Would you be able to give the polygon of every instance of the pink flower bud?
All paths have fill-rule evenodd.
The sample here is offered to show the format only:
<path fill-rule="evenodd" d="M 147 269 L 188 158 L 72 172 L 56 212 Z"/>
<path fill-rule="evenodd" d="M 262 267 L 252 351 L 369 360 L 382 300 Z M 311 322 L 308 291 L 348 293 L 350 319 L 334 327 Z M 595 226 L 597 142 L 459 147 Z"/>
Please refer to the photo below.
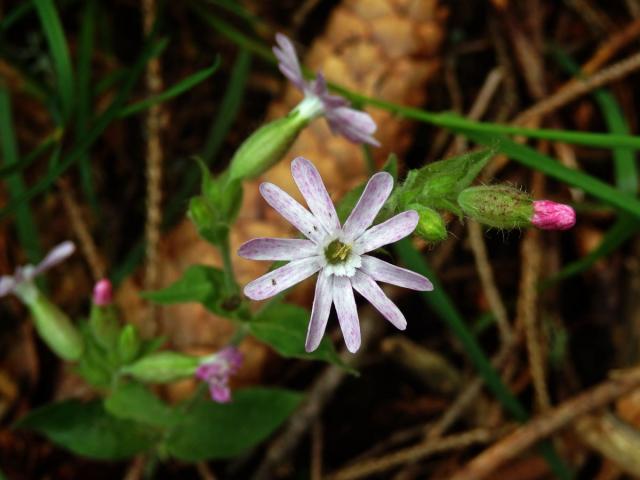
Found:
<path fill-rule="evenodd" d="M 571 228 L 575 225 L 576 219 L 576 214 L 572 207 L 562 204 L 547 200 L 533 201 L 534 212 L 531 223 L 538 228 L 544 230 L 566 230 Z"/>
<path fill-rule="evenodd" d="M 102 279 L 96 283 L 93 292 L 93 303 L 98 306 L 107 306 L 111 304 L 112 300 L 112 286 L 111 282 L 107 279 Z"/>

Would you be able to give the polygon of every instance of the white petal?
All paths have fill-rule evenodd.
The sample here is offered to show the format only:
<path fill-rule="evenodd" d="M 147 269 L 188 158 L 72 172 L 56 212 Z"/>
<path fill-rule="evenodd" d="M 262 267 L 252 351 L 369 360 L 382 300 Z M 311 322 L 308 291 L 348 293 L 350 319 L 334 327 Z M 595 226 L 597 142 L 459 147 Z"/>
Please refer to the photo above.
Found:
<path fill-rule="evenodd" d="M 320 257 L 311 257 L 293 261 L 286 265 L 268 273 L 251 282 L 244 287 L 244 294 L 253 300 L 263 300 L 271 297 L 311 276 L 321 268 L 321 264 Z"/>
<path fill-rule="evenodd" d="M 347 349 L 351 352 L 354 353 L 360 348 L 361 340 L 358 313 L 351 284 L 348 277 L 343 277 L 333 276 L 333 298 L 340 326 Z"/>
<path fill-rule="evenodd" d="M 262 238 L 257 238 L 245 242 L 238 250 L 238 255 L 244 258 L 255 260 L 269 260 L 273 261 L 280 260 L 294 260 L 317 255 L 317 248 L 316 244 L 308 240 L 300 239 Z"/>
<path fill-rule="evenodd" d="M 319 275 L 317 280 L 311 316 L 306 339 L 305 348 L 306 352 L 311 352 L 317 349 L 321 341 L 325 331 L 328 319 L 330 314 L 333 297 L 333 277 L 322 271 Z"/>
<path fill-rule="evenodd" d="M 354 289 L 360 293 L 364 297 L 388 320 L 397 328 L 401 330 L 406 329 L 407 322 L 403 314 L 398 308 L 385 294 L 382 290 L 371 277 L 361 271 L 357 271 L 355 275 L 351 278 L 351 282 Z"/>
<path fill-rule="evenodd" d="M 295 49 L 288 37 L 278 32 L 276 36 L 277 47 L 273 47 L 274 54 L 278 60 L 278 65 L 281 72 L 295 85 L 302 90 L 305 88 L 305 83 Z"/>
<path fill-rule="evenodd" d="M 358 238 L 372 223 L 389 196 L 393 187 L 393 178 L 388 172 L 380 172 L 371 177 L 365 188 L 358 202 L 343 226 L 343 230 L 346 241 L 352 241 Z"/>
<path fill-rule="evenodd" d="M 307 237 L 317 243 L 321 243 L 327 234 L 321 222 L 289 195 L 281 189 L 275 185 L 270 183 L 262 183 L 260 186 L 260 192 L 265 200 L 281 215 Z"/>
<path fill-rule="evenodd" d="M 419 218 L 417 212 L 410 210 L 401 213 L 384 222 L 373 227 L 368 230 L 359 238 L 355 241 L 354 248 L 360 253 L 365 253 L 376 249 L 380 247 L 397 241 L 412 233 L 417 225 Z"/>
<path fill-rule="evenodd" d="M 361 270 L 373 278 L 374 280 L 395 285 L 406 288 L 419 291 L 429 291 L 433 290 L 433 284 L 425 277 L 417 273 L 391 264 L 375 257 L 367 255 L 361 255 Z"/>
<path fill-rule="evenodd" d="M 69 241 L 65 241 L 54 247 L 46 256 L 35 268 L 33 271 L 33 276 L 36 276 L 45 271 L 60 263 L 73 254 L 75 250 L 75 246 L 73 242 Z"/>
<path fill-rule="evenodd" d="M 293 177 L 311 212 L 321 221 L 327 232 L 333 233 L 340 228 L 340 223 L 333 203 L 327 191 L 320 175 L 318 171 L 310 161 L 302 157 L 295 158 L 291 165 L 291 169 Z"/>
<path fill-rule="evenodd" d="M 13 292 L 16 283 L 13 277 L 8 275 L 0 277 L 0 298 Z"/>

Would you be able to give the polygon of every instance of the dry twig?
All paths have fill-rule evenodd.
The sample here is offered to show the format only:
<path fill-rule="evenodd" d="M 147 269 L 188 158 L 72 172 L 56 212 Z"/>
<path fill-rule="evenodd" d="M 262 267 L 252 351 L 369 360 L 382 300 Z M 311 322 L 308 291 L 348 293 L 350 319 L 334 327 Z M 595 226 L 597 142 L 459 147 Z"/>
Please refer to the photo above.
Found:
<path fill-rule="evenodd" d="M 452 478 L 452 480 L 481 480 L 511 459 L 555 432 L 567 426 L 583 415 L 604 406 L 640 386 L 640 368 L 630 370 L 615 372 L 610 379 L 565 402 L 530 421 L 480 454 Z"/>

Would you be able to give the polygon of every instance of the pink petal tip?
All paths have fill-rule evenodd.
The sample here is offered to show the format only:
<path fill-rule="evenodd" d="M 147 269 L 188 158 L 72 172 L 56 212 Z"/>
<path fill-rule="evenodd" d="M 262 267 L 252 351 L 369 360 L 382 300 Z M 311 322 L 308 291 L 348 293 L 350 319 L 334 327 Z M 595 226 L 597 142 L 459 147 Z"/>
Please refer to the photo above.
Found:
<path fill-rule="evenodd" d="M 547 200 L 533 201 L 534 213 L 531 223 L 538 228 L 544 230 L 566 230 L 572 228 L 576 222 L 576 215 L 574 209 L 567 205 Z"/>

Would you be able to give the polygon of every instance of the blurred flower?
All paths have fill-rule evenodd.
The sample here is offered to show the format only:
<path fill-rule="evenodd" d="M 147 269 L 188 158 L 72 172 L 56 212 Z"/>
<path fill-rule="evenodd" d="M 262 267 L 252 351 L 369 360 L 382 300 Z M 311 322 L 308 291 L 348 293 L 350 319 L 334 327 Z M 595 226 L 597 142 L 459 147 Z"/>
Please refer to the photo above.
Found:
<path fill-rule="evenodd" d="M 379 281 L 421 291 L 433 290 L 431 282 L 421 275 L 393 265 L 365 253 L 397 241 L 413 232 L 419 220 L 417 212 L 410 210 L 401 213 L 382 223 L 369 228 L 385 203 L 393 187 L 393 177 L 385 172 L 376 173 L 368 182 L 361 197 L 343 226 L 341 226 L 334 206 L 318 172 L 312 163 L 299 156 L 292 163 L 291 168 L 293 177 L 311 212 L 306 209 L 278 187 L 270 183 L 261 184 L 260 191 L 265 201 L 309 239 L 258 238 L 248 241 L 239 248 L 238 255 L 255 260 L 290 260 L 289 264 L 268 273 L 246 285 L 243 293 L 253 300 L 263 300 L 273 296 L 319 271 L 305 348 L 310 352 L 317 348 L 325 331 L 332 304 L 336 307 L 339 322 L 348 350 L 355 353 L 360 345 L 360 328 L 353 288 L 375 306 L 393 325 L 402 330 L 406 328 L 406 318 L 375 282 Z"/>
<path fill-rule="evenodd" d="M 107 279 L 101 279 L 95 284 L 93 292 L 93 303 L 98 306 L 108 306 L 112 301 L 112 286 L 111 282 Z"/>
<path fill-rule="evenodd" d="M 243 356 L 236 347 L 230 346 L 221 350 L 215 354 L 205 359 L 198 367 L 195 374 L 197 378 L 208 383 L 211 397 L 213 401 L 220 403 L 227 403 L 231 401 L 231 391 L 229 385 L 229 380 L 231 376 L 236 374 L 242 365 Z"/>
<path fill-rule="evenodd" d="M 533 201 L 534 213 L 531 222 L 535 227 L 545 230 L 566 230 L 572 228 L 576 222 L 576 215 L 574 210 L 570 206 L 547 200 Z"/>
<path fill-rule="evenodd" d="M 374 146 L 379 146 L 379 142 L 372 136 L 376 130 L 376 125 L 370 115 L 364 112 L 350 108 L 347 100 L 341 96 L 331 95 L 328 91 L 326 81 L 322 73 L 318 73 L 315 80 L 305 81 L 293 44 L 285 35 L 278 33 L 276 37 L 277 46 L 272 49 L 278 61 L 279 69 L 296 87 L 304 93 L 305 99 L 296 107 L 295 111 L 308 118 L 314 118 L 321 115 L 325 116 L 333 133 L 340 134 L 354 143 L 367 143 Z"/>
<path fill-rule="evenodd" d="M 15 294 L 25 301 L 23 297 L 27 297 L 34 294 L 35 287 L 33 283 L 35 277 L 60 263 L 73 254 L 75 250 L 75 245 L 70 241 L 66 241 L 53 248 L 37 266 L 28 265 L 17 267 L 13 276 L 7 275 L 0 277 L 0 297 L 10 294 Z"/>
<path fill-rule="evenodd" d="M 40 293 L 34 281 L 37 276 L 68 258 L 75 250 L 74 243 L 67 241 L 55 246 L 37 266 L 28 265 L 17 267 L 13 276 L 7 275 L 0 277 L 0 297 L 10 294 L 16 295 L 29 309 L 32 316 L 36 330 L 45 343 L 60 357 L 71 361 L 78 360 L 82 354 L 84 346 L 82 338 L 67 315 Z"/>

